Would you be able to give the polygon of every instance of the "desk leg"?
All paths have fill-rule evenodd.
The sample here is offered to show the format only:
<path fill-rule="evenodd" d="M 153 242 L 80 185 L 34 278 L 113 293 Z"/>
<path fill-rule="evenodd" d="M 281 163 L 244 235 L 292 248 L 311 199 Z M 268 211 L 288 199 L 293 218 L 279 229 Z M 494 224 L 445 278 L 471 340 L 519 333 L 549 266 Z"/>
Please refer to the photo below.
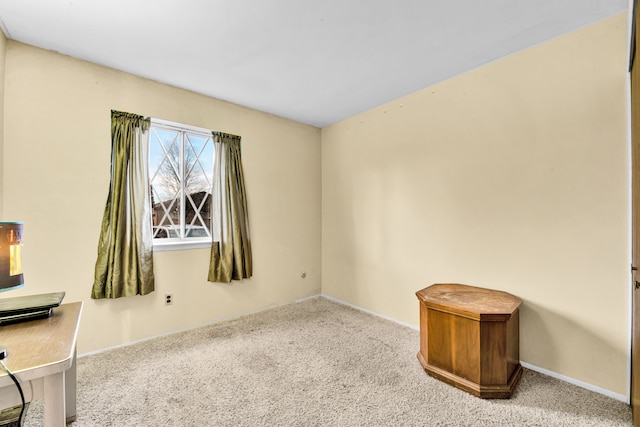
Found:
<path fill-rule="evenodd" d="M 65 416 L 65 376 L 64 372 L 61 372 L 44 377 L 44 423 L 45 427 L 66 427 Z"/>
<path fill-rule="evenodd" d="M 65 372 L 65 402 L 66 406 L 65 410 L 66 416 L 66 424 L 76 421 L 76 383 L 77 379 L 76 372 L 76 360 L 77 356 L 76 349 L 74 350 L 71 367 Z"/>

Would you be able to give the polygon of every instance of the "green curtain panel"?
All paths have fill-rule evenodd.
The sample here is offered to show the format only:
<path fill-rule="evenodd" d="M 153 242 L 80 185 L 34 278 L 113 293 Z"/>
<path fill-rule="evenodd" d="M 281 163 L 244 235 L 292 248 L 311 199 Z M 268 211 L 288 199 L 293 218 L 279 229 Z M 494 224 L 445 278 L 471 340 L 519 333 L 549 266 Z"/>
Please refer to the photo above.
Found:
<path fill-rule="evenodd" d="M 215 148 L 213 203 L 213 216 L 212 220 L 213 238 L 208 280 L 212 282 L 219 282 L 228 283 L 232 281 L 252 277 L 252 256 L 245 188 L 241 158 L 241 137 L 217 132 L 212 132 Z"/>
<path fill-rule="evenodd" d="M 153 249 L 147 164 L 150 119 L 124 112 L 112 111 L 111 118 L 112 150 L 110 187 L 102 222 L 95 272 L 95 277 L 91 295 L 92 299 L 113 298 L 148 294 L 154 290 L 153 258 Z"/>

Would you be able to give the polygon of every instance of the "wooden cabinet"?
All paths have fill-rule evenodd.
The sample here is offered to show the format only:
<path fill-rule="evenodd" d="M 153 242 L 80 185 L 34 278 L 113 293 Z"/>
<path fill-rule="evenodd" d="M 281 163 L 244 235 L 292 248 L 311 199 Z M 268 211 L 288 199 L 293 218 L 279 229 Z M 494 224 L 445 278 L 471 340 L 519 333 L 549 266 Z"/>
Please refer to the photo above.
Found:
<path fill-rule="evenodd" d="M 435 284 L 415 293 L 420 301 L 420 350 L 417 356 L 424 369 L 429 375 L 482 398 L 506 398 L 510 397 L 521 377 L 523 371 L 519 361 L 519 314 L 520 298 L 505 292 L 459 284 Z"/>

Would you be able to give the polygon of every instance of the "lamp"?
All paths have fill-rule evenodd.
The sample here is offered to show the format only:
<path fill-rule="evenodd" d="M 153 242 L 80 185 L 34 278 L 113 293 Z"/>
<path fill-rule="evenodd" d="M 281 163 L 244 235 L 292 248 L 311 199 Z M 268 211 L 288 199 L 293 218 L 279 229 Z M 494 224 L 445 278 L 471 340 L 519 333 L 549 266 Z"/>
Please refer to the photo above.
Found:
<path fill-rule="evenodd" d="M 4 291 L 21 287 L 24 285 L 24 281 L 21 256 L 23 222 L 0 222 L 0 291 Z M 0 363 L 2 367 L 16 384 L 23 404 L 2 411 L 2 425 L 17 425 L 22 426 L 24 417 L 28 404 L 25 403 L 24 394 L 18 381 L 12 372 L 8 369 L 3 360 L 7 357 L 8 353 L 6 347 L 0 345 Z"/>
<path fill-rule="evenodd" d="M 21 251 L 22 247 L 23 222 L 0 222 L 0 291 L 18 288 L 24 285 L 24 279 L 22 269 Z"/>
<path fill-rule="evenodd" d="M 24 285 L 21 256 L 23 222 L 0 222 L 0 292 L 21 287 Z M 0 298 L 0 326 L 5 324 L 47 317 L 51 315 L 53 308 L 59 306 L 65 295 L 65 291 L 6 298 Z M 2 354 L 0 349 L 0 360 Z"/>
<path fill-rule="evenodd" d="M 21 253 L 23 237 L 23 222 L 0 222 L 0 292 L 21 287 L 25 284 L 22 269 Z M 11 323 L 47 317 L 51 315 L 53 308 L 59 306 L 65 295 L 65 291 L 32 295 L 28 295 L 9 298 L 0 298 L 0 326 Z M 2 353 L 0 348 L 0 360 Z"/>

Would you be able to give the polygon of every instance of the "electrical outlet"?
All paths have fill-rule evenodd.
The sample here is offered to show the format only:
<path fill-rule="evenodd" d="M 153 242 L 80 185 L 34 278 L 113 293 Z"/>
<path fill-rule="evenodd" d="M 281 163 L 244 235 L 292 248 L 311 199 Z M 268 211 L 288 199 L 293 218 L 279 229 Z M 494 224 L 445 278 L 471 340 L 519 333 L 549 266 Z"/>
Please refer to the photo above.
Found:
<path fill-rule="evenodd" d="M 172 305 L 173 301 L 172 295 L 170 294 L 165 294 L 165 305 Z"/>

